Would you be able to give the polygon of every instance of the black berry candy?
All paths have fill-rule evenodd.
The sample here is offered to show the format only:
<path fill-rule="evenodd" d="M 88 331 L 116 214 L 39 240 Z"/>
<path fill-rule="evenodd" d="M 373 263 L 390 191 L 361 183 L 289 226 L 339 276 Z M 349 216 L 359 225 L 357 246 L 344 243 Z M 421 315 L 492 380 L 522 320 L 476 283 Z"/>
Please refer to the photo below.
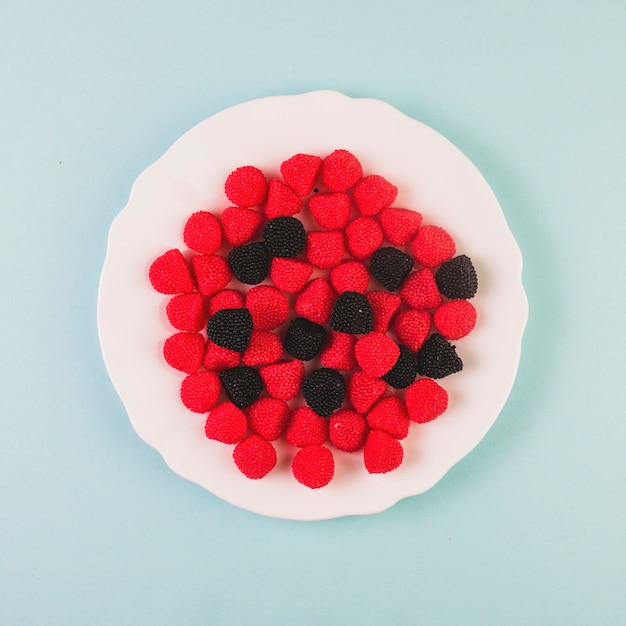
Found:
<path fill-rule="evenodd" d="M 249 310 L 245 308 L 239 308 L 235 309 L 223 309 L 218 311 L 208 320 L 207 331 L 208 338 L 216 344 L 222 347 L 239 352 L 245 351 L 249 343 L 253 327 L 252 317 Z"/>
<path fill-rule="evenodd" d="M 399 345 L 400 350 L 400 354 L 396 363 L 388 373 L 382 376 L 382 379 L 386 381 L 390 386 L 396 389 L 404 389 L 410 385 L 415 381 L 418 372 L 415 357 L 411 351 L 403 345 Z"/>
<path fill-rule="evenodd" d="M 371 306 L 369 302 L 365 296 L 356 292 L 346 291 L 339 296 L 335 302 L 331 314 L 330 325 L 333 330 L 353 334 L 365 334 L 373 331 L 373 314 Z"/>
<path fill-rule="evenodd" d="M 465 255 L 460 255 L 442 264 L 435 274 L 435 279 L 439 290 L 442 294 L 451 299 L 471 299 L 475 294 L 478 287 L 478 283 L 476 271 L 469 257 Z"/>
<path fill-rule="evenodd" d="M 375 278 L 389 291 L 395 291 L 399 289 L 413 268 L 414 264 L 414 259 L 409 255 L 393 247 L 385 247 L 374 252 L 370 260 L 370 273 Z"/>
<path fill-rule="evenodd" d="M 345 395 L 345 382 L 342 376 L 338 371 L 328 368 L 322 368 L 312 372 L 304 381 L 302 387 L 302 393 L 307 403 L 312 410 L 324 417 L 328 417 L 337 409 L 342 405 Z"/>
<path fill-rule="evenodd" d="M 286 258 L 296 257 L 304 250 L 306 242 L 306 233 L 303 225 L 296 217 L 278 217 L 268 221 L 265 226 L 263 232 L 263 238 L 270 254 L 275 257 Z"/>
<path fill-rule="evenodd" d="M 314 358 L 320 351 L 327 336 L 327 332 L 324 327 L 318 324 L 301 317 L 296 317 L 289 324 L 284 340 L 284 348 L 290 355 L 297 359 L 304 361 L 308 361 Z"/>
<path fill-rule="evenodd" d="M 436 379 L 444 377 L 462 370 L 463 366 L 462 360 L 458 356 L 455 349 L 444 337 L 439 334 L 435 333 L 428 338 L 417 354 L 417 368 L 420 375 Z"/>
<path fill-rule="evenodd" d="M 257 400 L 263 388 L 262 380 L 259 373 L 255 368 L 247 366 L 240 366 L 230 369 L 222 370 L 219 375 L 223 387 L 228 397 L 233 404 L 240 408 L 245 408 Z"/>
<path fill-rule="evenodd" d="M 233 273 L 238 280 L 245 284 L 255 285 L 260 283 L 268 276 L 270 259 L 266 245 L 262 242 L 255 242 L 246 245 L 234 247 L 228 255 L 228 261 Z"/>

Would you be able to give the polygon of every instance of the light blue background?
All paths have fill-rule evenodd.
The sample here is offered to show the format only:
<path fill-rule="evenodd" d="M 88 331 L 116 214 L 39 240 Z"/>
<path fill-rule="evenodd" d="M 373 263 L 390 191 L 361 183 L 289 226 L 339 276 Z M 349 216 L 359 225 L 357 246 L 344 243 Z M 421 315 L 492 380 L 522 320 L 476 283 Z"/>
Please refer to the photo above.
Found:
<path fill-rule="evenodd" d="M 0 625 L 388 624 L 453 625 L 625 624 L 626 430 L 624 387 L 624 255 L 626 179 L 626 3 L 620 0 L 487 2 L 433 1 L 342 2 L 162 1 L 149 2 L 3 2 L 0 12 L 0 244 L 2 356 L 0 414 Z M 133 180 L 189 127 L 225 107 L 260 96 L 303 92 L 323 88 L 382 99 L 445 134 L 477 164 L 498 196 L 525 258 L 524 280 L 532 307 L 519 375 L 508 404 L 484 442 L 430 491 L 374 516 L 300 524 L 264 518 L 230 506 L 168 471 L 160 457 L 137 438 L 109 381 L 100 356 L 95 323 L 96 292 L 110 222 L 125 203 Z"/>

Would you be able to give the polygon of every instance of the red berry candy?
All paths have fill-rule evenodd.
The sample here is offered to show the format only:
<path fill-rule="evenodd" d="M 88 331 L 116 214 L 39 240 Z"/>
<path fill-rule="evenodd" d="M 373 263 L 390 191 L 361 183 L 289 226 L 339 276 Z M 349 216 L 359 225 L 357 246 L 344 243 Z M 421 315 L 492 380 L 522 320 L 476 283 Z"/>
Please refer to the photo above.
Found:
<path fill-rule="evenodd" d="M 316 278 L 308 283 L 304 288 L 297 296 L 295 302 L 295 311 L 298 315 L 318 324 L 328 324 L 332 311 L 336 296 L 333 290 L 326 280 L 322 278 Z"/>
<path fill-rule="evenodd" d="M 331 416 L 329 424 L 329 436 L 330 440 L 337 449 L 347 452 L 354 452 L 361 449 L 364 445 L 368 429 L 366 420 L 363 416 L 351 410 L 345 409 L 338 411 Z"/>
<path fill-rule="evenodd" d="M 187 263 L 179 249 L 173 249 L 166 252 L 155 260 L 151 265 L 149 269 L 149 279 L 154 289 L 160 293 L 165 294 L 174 294 L 191 292 L 195 290 L 195 286 Z"/>
<path fill-rule="evenodd" d="M 364 264 L 357 261 L 345 261 L 331 270 L 330 275 L 330 281 L 335 291 L 340 294 L 346 291 L 351 291 L 363 294 L 366 292 L 369 285 L 369 273 Z"/>
<path fill-rule="evenodd" d="M 280 258 L 276 257 L 272 259 L 270 266 L 270 277 L 275 286 L 284 292 L 293 294 L 301 291 L 309 279 L 313 271 L 313 267 L 306 262 L 291 258 Z"/>
<path fill-rule="evenodd" d="M 212 254 L 218 251 L 222 243 L 222 229 L 219 220 L 212 213 L 205 211 L 199 211 L 192 214 L 188 219 L 185 225 L 183 235 L 183 240 L 189 248 L 203 254 Z"/>
<path fill-rule="evenodd" d="M 247 422 L 246 417 L 243 411 L 230 402 L 223 402 L 211 410 L 207 418 L 205 425 L 205 433 L 208 439 L 213 439 L 228 444 L 238 443 L 244 436 L 247 430 Z"/>
<path fill-rule="evenodd" d="M 425 267 L 433 268 L 449 260 L 454 256 L 456 249 L 454 241 L 447 231 L 438 226 L 429 225 L 420 229 L 411 246 L 411 252 L 416 261 Z"/>
<path fill-rule="evenodd" d="M 201 371 L 189 375 L 182 381 L 180 392 L 180 396 L 183 404 L 190 410 L 197 413 L 204 413 L 212 409 L 219 399 L 221 388 L 221 384 L 218 376 L 213 372 Z"/>
<path fill-rule="evenodd" d="M 251 207 L 260 204 L 265 199 L 267 191 L 267 181 L 262 171 L 253 166 L 243 166 L 233 171 L 228 177 L 225 183 L 225 193 L 229 200 L 234 204 L 240 207 Z"/>
<path fill-rule="evenodd" d="M 326 341 L 326 343 L 320 354 L 320 361 L 323 366 L 337 370 L 350 371 L 356 367 L 356 362 L 354 352 L 354 348 L 356 341 L 356 336 L 346 333 L 332 331 Z"/>
<path fill-rule="evenodd" d="M 403 450 L 400 442 L 384 431 L 378 430 L 373 430 L 369 433 L 364 449 L 364 461 L 367 471 L 371 474 L 375 474 L 386 473 L 395 469 L 401 465 L 403 458 Z"/>
<path fill-rule="evenodd" d="M 275 333 L 253 329 L 248 346 L 243 354 L 242 363 L 249 366 L 257 366 L 275 363 L 281 358 L 283 351 L 283 347 L 280 339 Z"/>
<path fill-rule="evenodd" d="M 179 294 L 172 297 L 166 307 L 166 314 L 170 323 L 178 330 L 190 332 L 197 332 L 203 329 L 207 318 L 204 306 L 203 296 L 195 291 L 194 293 Z"/>
<path fill-rule="evenodd" d="M 318 194 L 312 197 L 309 201 L 309 208 L 314 219 L 322 228 L 329 230 L 340 230 L 346 227 L 350 220 L 351 208 L 351 204 L 350 197 L 345 193 L 335 192 L 337 193 L 328 193 Z"/>
<path fill-rule="evenodd" d="M 360 260 L 364 260 L 370 257 L 375 251 L 381 247 L 383 240 L 383 234 L 381 229 L 377 222 L 372 218 L 368 217 L 360 217 L 352 221 L 348 226 L 346 230 L 346 241 L 348 249 L 354 258 Z"/>
<path fill-rule="evenodd" d="M 351 188 L 362 178 L 363 172 L 362 167 L 358 159 L 352 154 L 346 150 L 338 149 L 333 152 L 324 159 L 321 169 L 321 180 L 331 191 L 340 192 L 344 192 Z"/>
<path fill-rule="evenodd" d="M 405 402 L 410 419 L 419 423 L 423 423 L 431 421 L 443 413 L 444 413 L 448 405 L 448 395 L 445 389 L 433 380 L 428 378 L 421 378 L 416 381 L 406 389 L 405 396 Z"/>
<path fill-rule="evenodd" d="M 277 456 L 273 445 L 258 435 L 252 434 L 239 442 L 235 447 L 233 451 L 233 458 L 237 467 L 247 478 L 254 479 L 260 479 L 267 475 L 275 466 L 277 461 Z"/>
<path fill-rule="evenodd" d="M 302 206 L 302 200 L 299 195 L 289 187 L 277 179 L 272 179 L 270 182 L 265 209 L 265 213 L 268 219 L 279 217 L 293 216 L 301 210 Z"/>
<path fill-rule="evenodd" d="M 398 341 L 412 351 L 416 352 L 421 348 L 429 334 L 431 327 L 431 315 L 427 311 L 410 309 L 399 312 L 396 316 L 394 322 L 394 328 Z"/>
<path fill-rule="evenodd" d="M 438 289 L 433 272 L 427 267 L 409 275 L 402 287 L 400 293 L 401 299 L 414 309 L 436 309 L 441 305 L 442 301 L 441 295 Z"/>
<path fill-rule="evenodd" d="M 397 294 L 381 291 L 372 291 L 365 294 L 372 308 L 373 316 L 373 332 L 385 333 L 388 331 L 391 320 L 401 304 L 401 299 Z"/>
<path fill-rule="evenodd" d="M 400 350 L 397 344 L 388 336 L 384 334 L 372 332 L 360 338 L 357 342 L 355 348 L 355 354 L 357 362 L 364 372 L 373 377 L 379 377 L 384 375 L 390 371 L 397 361 L 400 354 Z"/>
<path fill-rule="evenodd" d="M 282 163 L 280 167 L 280 171 L 286 184 L 298 194 L 301 196 L 306 196 L 312 192 L 323 160 L 318 156 L 303 154 L 297 154 Z"/>
<path fill-rule="evenodd" d="M 308 407 L 299 407 L 292 411 L 285 434 L 285 438 L 288 444 L 301 448 L 314 445 L 320 445 L 326 442 L 328 438 L 328 420 L 322 417 Z"/>
<path fill-rule="evenodd" d="M 263 216 L 258 212 L 252 209 L 237 207 L 229 207 L 223 210 L 221 218 L 221 223 L 225 239 L 230 244 L 234 246 L 240 246 L 250 242 L 260 228 L 263 222 Z"/>
<path fill-rule="evenodd" d="M 292 471 L 294 476 L 298 482 L 312 489 L 316 489 L 326 486 L 332 479 L 334 475 L 334 459 L 331 451 L 327 448 L 321 445 L 314 445 L 300 449 L 293 458 L 292 465 Z"/>
<path fill-rule="evenodd" d="M 279 290 L 274 287 L 266 285 L 258 285 L 250 289 L 246 295 L 245 302 L 245 307 L 250 311 L 252 318 L 254 327 L 259 330 L 272 330 L 282 325 L 286 320 L 289 314 L 289 303 L 284 295 Z"/>
<path fill-rule="evenodd" d="M 387 388 L 387 383 L 379 378 L 369 376 L 361 371 L 357 371 L 352 376 L 348 384 L 348 395 L 350 402 L 355 410 L 359 413 L 363 414 L 367 413 L 377 400 L 384 395 Z"/>
<path fill-rule="evenodd" d="M 204 337 L 198 333 L 191 333 L 181 332 L 173 335 L 166 340 L 163 347 L 163 353 L 165 360 L 171 367 L 189 374 L 196 373 L 202 362 L 205 343 Z"/>
<path fill-rule="evenodd" d="M 222 257 L 218 255 L 212 254 L 210 255 L 197 255 L 191 258 L 191 262 L 192 268 L 198 284 L 198 288 L 201 294 L 207 296 L 211 296 L 224 288 L 229 283 L 232 278 L 232 273 L 228 262 Z"/>
<path fill-rule="evenodd" d="M 410 422 L 404 402 L 398 396 L 389 396 L 379 399 L 366 416 L 367 423 L 371 429 L 380 430 L 384 431 L 396 439 L 403 439 L 408 435 Z"/>
<path fill-rule="evenodd" d="M 313 231 L 307 233 L 306 248 L 305 252 L 308 261 L 317 268 L 326 269 L 336 267 L 343 259 L 345 252 L 343 232 L 339 231 Z"/>
<path fill-rule="evenodd" d="M 284 400 L 268 397 L 264 397 L 257 400 L 246 409 L 249 427 L 255 433 L 259 435 L 268 441 L 273 441 L 278 439 L 281 435 L 287 423 L 289 416 L 289 408 L 287 404 Z"/>
<path fill-rule="evenodd" d="M 301 360 L 291 360 L 265 366 L 260 368 L 260 374 L 267 392 L 271 397 L 284 400 L 289 400 L 293 398 L 300 392 L 304 375 L 304 366 Z"/>
<path fill-rule="evenodd" d="M 449 340 L 457 340 L 462 338 L 469 334 L 475 326 L 477 317 L 475 308 L 472 303 L 466 300 L 451 300 L 440 307 L 434 312 L 433 320 L 435 327 L 442 336 Z"/>
<path fill-rule="evenodd" d="M 233 289 L 226 289 L 218 292 L 210 298 L 208 310 L 208 317 L 213 316 L 217 311 L 225 309 L 236 308 L 244 308 L 244 297 L 240 292 Z"/>
<path fill-rule="evenodd" d="M 241 353 L 227 348 L 222 347 L 216 344 L 209 339 L 207 341 L 202 364 L 206 370 L 219 372 L 224 369 L 228 369 L 239 366 L 241 363 L 242 357 Z"/>
<path fill-rule="evenodd" d="M 385 239 L 395 246 L 404 246 L 414 239 L 420 229 L 422 221 L 422 216 L 419 212 L 404 208 L 396 208 L 390 207 L 381 211 L 379 218 Z"/>
<path fill-rule="evenodd" d="M 370 216 L 378 214 L 384 209 L 389 208 L 396 198 L 398 190 L 394 185 L 381 176 L 377 175 L 370 175 L 361 179 L 354 189 L 354 199 L 360 213 L 365 216 Z"/>

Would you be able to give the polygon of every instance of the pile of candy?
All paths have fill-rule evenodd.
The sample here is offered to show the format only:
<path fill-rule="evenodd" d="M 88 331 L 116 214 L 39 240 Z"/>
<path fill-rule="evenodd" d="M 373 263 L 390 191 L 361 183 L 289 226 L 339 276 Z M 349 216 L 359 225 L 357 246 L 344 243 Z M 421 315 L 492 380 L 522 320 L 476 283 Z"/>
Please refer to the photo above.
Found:
<path fill-rule="evenodd" d="M 166 339 L 162 351 L 167 364 L 186 375 L 179 390 L 182 402 L 190 411 L 207 414 L 205 436 L 234 446 L 233 459 L 244 476 L 254 479 L 265 477 L 278 463 L 274 442 L 282 438 L 297 450 L 290 465 L 297 481 L 313 489 L 328 485 L 335 473 L 335 451 L 353 453 L 362 450 L 365 468 L 373 475 L 396 469 L 403 461 L 402 441 L 408 434 L 411 422 L 424 423 L 439 417 L 448 407 L 448 393 L 435 380 L 460 371 L 464 365 L 451 342 L 465 337 L 476 325 L 476 310 L 469 300 L 477 293 L 477 275 L 469 257 L 457 254 L 453 238 L 441 227 L 423 224 L 420 212 L 393 206 L 398 189 L 376 173 L 364 176 L 360 161 L 347 150 L 336 150 L 324 158 L 299 153 L 280 164 L 281 179 L 268 180 L 261 170 L 250 165 L 236 169 L 226 178 L 224 189 L 231 206 L 215 213 L 200 211 L 191 215 L 184 226 L 185 255 L 176 248 L 163 253 L 150 265 L 149 278 L 154 290 L 172 296 L 165 309 L 170 323 L 178 332 Z M 297 215 L 306 210 L 320 229 L 307 231 Z"/>

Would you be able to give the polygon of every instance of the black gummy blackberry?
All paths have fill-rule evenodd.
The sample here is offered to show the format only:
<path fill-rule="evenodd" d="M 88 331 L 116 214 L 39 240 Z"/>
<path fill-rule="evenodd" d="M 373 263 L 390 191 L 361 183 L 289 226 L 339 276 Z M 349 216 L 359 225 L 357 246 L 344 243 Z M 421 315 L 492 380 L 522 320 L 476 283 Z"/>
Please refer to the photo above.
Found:
<path fill-rule="evenodd" d="M 409 255 L 393 247 L 386 247 L 378 250 L 373 254 L 370 260 L 370 273 L 375 278 L 389 291 L 395 291 L 399 289 L 413 268 L 414 264 L 414 259 Z"/>
<path fill-rule="evenodd" d="M 208 338 L 216 344 L 222 347 L 239 352 L 245 351 L 249 343 L 253 327 L 252 317 L 249 310 L 245 308 L 239 308 L 235 309 L 223 309 L 216 312 L 209 320 L 207 326 L 207 332 Z"/>
<path fill-rule="evenodd" d="M 245 284 L 255 285 L 261 283 L 267 276 L 269 272 L 270 257 L 265 243 L 261 242 L 255 242 L 240 246 L 234 247 L 228 255 L 228 261 L 233 273 L 238 280 Z"/>
<path fill-rule="evenodd" d="M 304 361 L 308 361 L 314 358 L 320 351 L 327 336 L 327 332 L 324 327 L 318 324 L 301 317 L 296 317 L 290 323 L 286 332 L 284 340 L 284 348 L 290 355 L 297 359 Z"/>
<path fill-rule="evenodd" d="M 306 233 L 303 225 L 296 217 L 278 217 L 268 221 L 265 226 L 263 232 L 263 238 L 270 254 L 275 257 L 286 258 L 296 257 L 304 250 L 306 241 Z"/>
<path fill-rule="evenodd" d="M 262 380 L 259 373 L 255 368 L 247 366 L 238 366 L 238 367 L 222 370 L 219 375 L 223 387 L 229 399 L 236 406 L 240 408 L 245 408 L 257 400 L 263 388 Z"/>
<path fill-rule="evenodd" d="M 339 296 L 335 302 L 331 313 L 330 326 L 335 331 L 353 334 L 365 334 L 373 331 L 373 314 L 371 306 L 369 302 L 364 295 L 354 292 L 346 291 Z"/>
<path fill-rule="evenodd" d="M 329 368 L 322 368 L 312 372 L 304 381 L 302 387 L 302 393 L 309 407 L 318 414 L 324 417 L 328 417 L 337 409 L 342 405 L 345 395 L 345 382 L 341 374 L 336 370 Z"/>
<path fill-rule="evenodd" d="M 460 255 L 442 264 L 435 274 L 435 279 L 439 290 L 442 294 L 451 299 L 471 299 L 475 294 L 478 287 L 478 283 L 476 271 L 469 257 L 465 255 Z"/>
<path fill-rule="evenodd" d="M 455 349 L 444 337 L 439 334 L 435 333 L 428 338 L 417 354 L 417 370 L 420 375 L 429 377 L 435 379 L 439 379 L 462 370 L 463 366 L 462 360 L 458 356 Z"/>
<path fill-rule="evenodd" d="M 396 389 L 404 389 L 410 385 L 415 381 L 418 372 L 414 354 L 405 346 L 399 344 L 400 354 L 396 363 L 389 372 L 382 377 L 390 386 Z"/>

